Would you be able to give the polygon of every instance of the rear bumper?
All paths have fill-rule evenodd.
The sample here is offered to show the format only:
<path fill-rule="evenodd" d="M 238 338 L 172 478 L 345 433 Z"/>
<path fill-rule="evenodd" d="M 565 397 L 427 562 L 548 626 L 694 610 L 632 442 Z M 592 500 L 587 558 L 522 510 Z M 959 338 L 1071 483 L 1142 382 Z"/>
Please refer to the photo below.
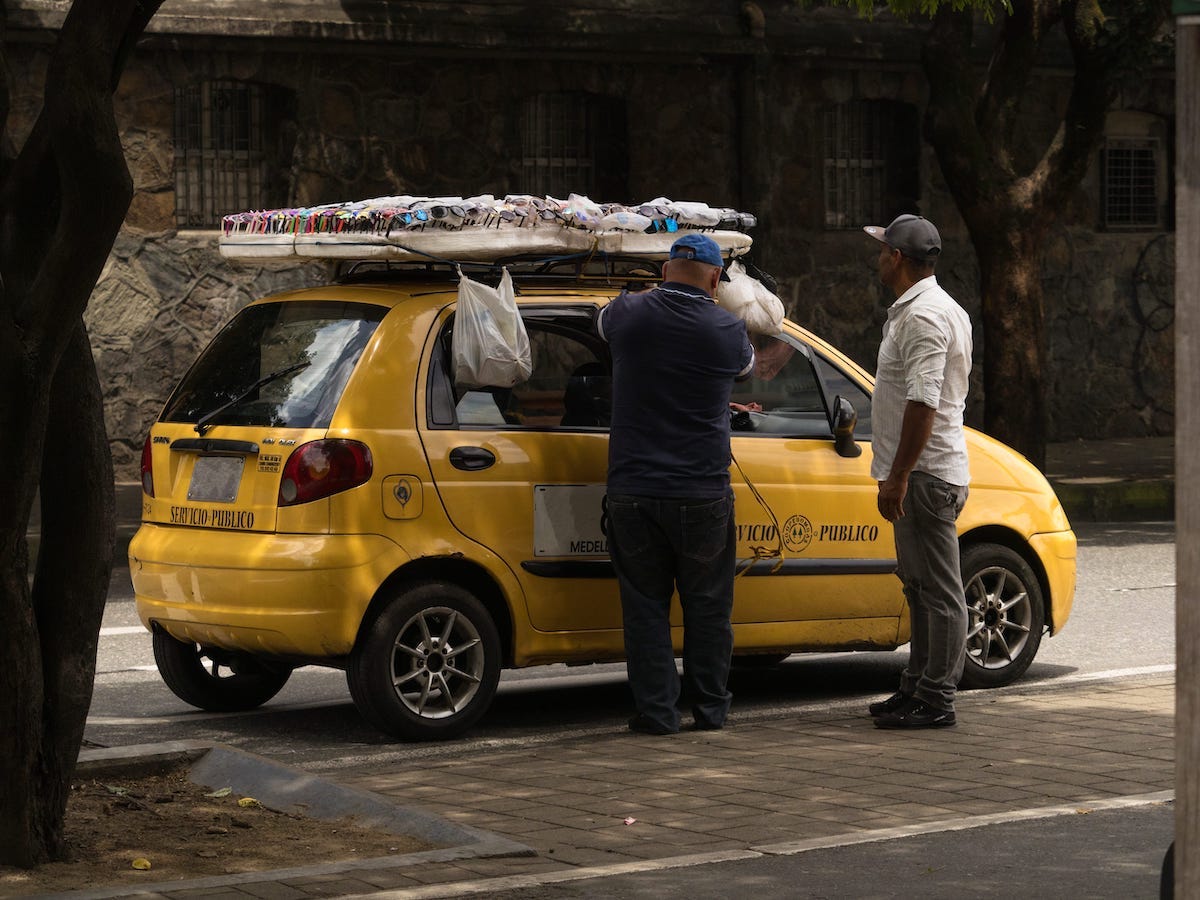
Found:
<path fill-rule="evenodd" d="M 1048 608 L 1046 612 L 1051 635 L 1057 634 L 1065 624 L 1072 609 L 1076 584 L 1076 561 L 1077 541 L 1073 531 L 1068 531 L 1034 534 L 1029 540 L 1029 544 L 1041 561 L 1049 585 Z"/>
<path fill-rule="evenodd" d="M 364 612 L 384 579 L 410 559 L 394 542 L 378 535 L 297 535 L 240 533 L 144 524 L 130 542 L 129 563 L 139 617 L 147 629 L 157 624 L 178 639 L 265 655 L 295 656 L 316 659 L 344 657 L 352 650 Z"/>

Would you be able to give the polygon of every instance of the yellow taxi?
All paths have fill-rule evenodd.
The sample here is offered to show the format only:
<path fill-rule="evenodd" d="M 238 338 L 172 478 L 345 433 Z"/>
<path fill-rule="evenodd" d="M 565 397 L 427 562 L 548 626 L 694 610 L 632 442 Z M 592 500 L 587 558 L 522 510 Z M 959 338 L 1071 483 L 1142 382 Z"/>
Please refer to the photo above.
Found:
<path fill-rule="evenodd" d="M 620 602 L 606 544 L 605 489 L 610 358 L 592 323 L 598 310 L 624 286 L 650 284 L 646 263 L 590 276 L 573 263 L 513 274 L 531 352 L 532 374 L 511 388 L 457 385 L 450 359 L 458 276 L 439 265 L 360 267 L 339 283 L 262 298 L 240 311 L 194 363 L 149 431 L 142 457 L 143 523 L 129 548 L 139 618 L 152 633 L 157 666 L 170 689 L 187 703 L 210 710 L 252 709 L 276 695 L 296 666 L 315 664 L 344 669 L 355 706 L 379 729 L 405 739 L 447 738 L 461 733 L 486 713 L 502 668 L 623 659 Z M 796 652 L 898 648 L 908 641 L 909 621 L 896 567 L 892 528 L 876 511 L 876 483 L 871 479 L 870 374 L 821 339 L 786 319 L 778 335 L 758 338 L 755 377 L 734 387 L 732 483 L 736 494 L 739 569 L 734 607 L 735 654 L 769 660 Z M 1029 667 L 1042 638 L 1063 628 L 1074 600 L 1076 541 L 1063 510 L 1042 475 L 1017 453 L 982 434 L 969 432 L 972 492 L 958 523 L 970 617 L 964 687 L 1010 684 Z"/>

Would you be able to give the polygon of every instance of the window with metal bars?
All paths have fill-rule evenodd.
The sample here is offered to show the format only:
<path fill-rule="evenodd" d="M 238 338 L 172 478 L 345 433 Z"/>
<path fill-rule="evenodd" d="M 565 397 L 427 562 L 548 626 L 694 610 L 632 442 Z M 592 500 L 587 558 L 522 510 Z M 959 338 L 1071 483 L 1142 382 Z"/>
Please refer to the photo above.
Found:
<path fill-rule="evenodd" d="M 919 140 L 916 109 L 912 105 L 891 101 L 872 101 L 858 100 L 827 108 L 823 116 L 824 225 L 828 229 L 856 229 L 866 224 L 886 224 L 899 213 L 916 211 L 919 193 Z"/>
<path fill-rule="evenodd" d="M 627 192 L 628 160 L 625 105 L 623 99 L 580 92 L 555 92 L 535 95 L 525 100 L 522 117 L 522 191 L 564 198 L 574 191 L 602 201 L 624 198 Z"/>
<path fill-rule="evenodd" d="M 174 133 L 175 143 L 176 224 L 181 228 L 211 228 L 219 225 L 222 215 L 248 209 L 276 208 L 285 205 L 287 192 L 273 154 L 277 150 L 272 139 L 282 107 L 268 102 L 263 85 L 231 81 L 210 81 L 176 88 Z"/>
<path fill-rule="evenodd" d="M 1111 229 L 1130 230 L 1143 229 L 1152 230 L 1160 228 L 1162 213 L 1158 195 L 1158 169 L 1161 149 L 1159 139 L 1154 137 L 1107 137 L 1102 153 L 1102 181 L 1104 226 Z"/>

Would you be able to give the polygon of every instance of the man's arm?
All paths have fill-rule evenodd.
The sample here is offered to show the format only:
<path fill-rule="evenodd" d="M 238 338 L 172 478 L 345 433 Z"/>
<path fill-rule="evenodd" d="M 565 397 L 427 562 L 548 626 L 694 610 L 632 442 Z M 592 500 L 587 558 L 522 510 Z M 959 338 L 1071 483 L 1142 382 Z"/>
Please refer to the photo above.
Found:
<path fill-rule="evenodd" d="M 879 482 L 877 503 L 880 514 L 886 521 L 893 522 L 904 515 L 903 504 L 907 491 L 908 479 L 932 433 L 936 411 L 920 402 L 909 400 L 905 406 L 899 443 L 887 480 Z"/>

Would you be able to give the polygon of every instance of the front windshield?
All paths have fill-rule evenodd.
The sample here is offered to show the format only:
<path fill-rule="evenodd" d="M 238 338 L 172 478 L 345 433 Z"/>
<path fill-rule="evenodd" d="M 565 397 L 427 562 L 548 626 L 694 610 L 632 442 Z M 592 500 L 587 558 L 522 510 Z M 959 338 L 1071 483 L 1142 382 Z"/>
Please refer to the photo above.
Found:
<path fill-rule="evenodd" d="M 282 427 L 327 428 L 350 375 L 386 309 L 368 304 L 331 301 L 315 301 L 262 304 L 244 309 L 217 336 L 193 366 L 167 403 L 162 421 L 194 423 L 205 417 L 207 425 L 227 424 Z M 251 391 L 250 387 L 262 379 L 263 383 Z"/>

